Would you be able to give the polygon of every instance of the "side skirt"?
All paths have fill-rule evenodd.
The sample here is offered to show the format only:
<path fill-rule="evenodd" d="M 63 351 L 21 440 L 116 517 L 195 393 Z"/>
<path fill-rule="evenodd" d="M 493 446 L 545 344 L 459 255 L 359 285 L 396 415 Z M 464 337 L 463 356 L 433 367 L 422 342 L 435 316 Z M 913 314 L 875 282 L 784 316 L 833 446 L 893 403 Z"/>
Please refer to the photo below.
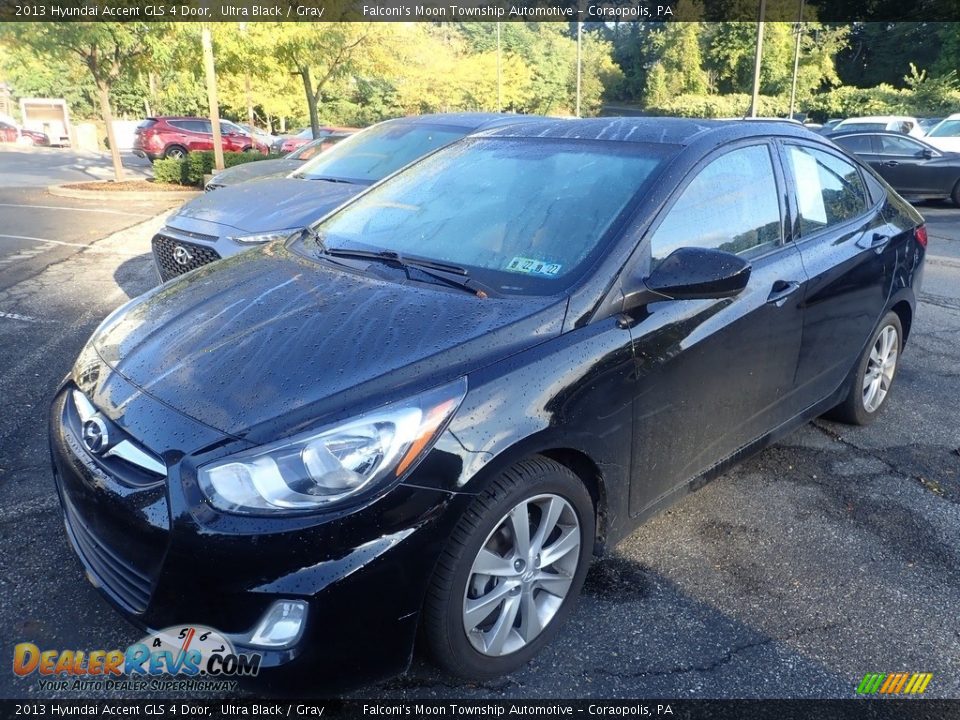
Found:
<path fill-rule="evenodd" d="M 843 400 L 845 391 L 849 382 L 844 382 L 838 390 L 825 399 L 813 405 L 792 419 L 785 422 L 759 438 L 743 446 L 721 461 L 655 500 L 637 514 L 631 517 L 634 528 L 673 505 L 685 496 L 698 490 L 725 473 L 729 469 L 788 435 L 799 427 L 822 415 Z M 629 531 L 617 540 L 627 535 Z"/>

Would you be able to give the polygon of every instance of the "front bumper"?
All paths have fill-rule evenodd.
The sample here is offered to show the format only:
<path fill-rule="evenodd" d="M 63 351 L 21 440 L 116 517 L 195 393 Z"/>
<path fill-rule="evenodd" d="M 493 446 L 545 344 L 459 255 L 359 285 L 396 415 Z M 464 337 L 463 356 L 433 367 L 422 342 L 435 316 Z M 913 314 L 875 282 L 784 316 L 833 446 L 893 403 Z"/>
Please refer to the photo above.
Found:
<path fill-rule="evenodd" d="M 289 522 L 220 516 L 194 496 L 189 467 L 182 474 L 169 447 L 159 454 L 170 465 L 166 480 L 133 486 L 88 452 L 77 438 L 69 382 L 54 399 L 50 423 L 51 459 L 68 535 L 89 580 L 135 624 L 147 630 L 185 624 L 207 625 L 233 637 L 245 637 L 277 600 L 303 600 L 307 606 L 306 623 L 297 644 L 277 651 L 245 646 L 239 649 L 261 653 L 263 667 L 306 668 L 324 685 L 337 690 L 404 671 L 412 654 L 419 610 L 436 558 L 469 496 L 400 485 L 366 506 L 318 517 L 291 518 Z M 88 394 L 94 398 L 137 395 L 133 417 L 116 416 L 112 406 L 101 411 L 125 433 L 145 416 L 142 402 L 152 403 L 156 427 L 179 422 L 178 432 L 196 430 L 183 417 L 129 387 Z M 126 383 L 112 373 L 107 384 L 120 387 Z"/>

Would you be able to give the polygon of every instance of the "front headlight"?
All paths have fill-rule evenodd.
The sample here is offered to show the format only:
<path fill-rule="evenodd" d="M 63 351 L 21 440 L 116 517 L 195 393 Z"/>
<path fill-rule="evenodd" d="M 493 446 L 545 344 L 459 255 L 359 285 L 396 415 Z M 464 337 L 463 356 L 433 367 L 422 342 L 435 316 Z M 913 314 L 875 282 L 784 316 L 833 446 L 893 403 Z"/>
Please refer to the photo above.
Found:
<path fill-rule="evenodd" d="M 462 379 L 407 400 L 389 405 L 333 426 L 231 456 L 199 468 L 198 479 L 201 489 L 213 506 L 227 512 L 253 514 L 299 512 L 321 509 L 402 476 L 420 459 L 447 425 L 467 392 L 466 378 Z"/>
<path fill-rule="evenodd" d="M 276 240 L 286 240 L 296 233 L 300 232 L 299 228 L 295 229 L 287 229 L 236 236 L 230 236 L 230 239 L 237 242 L 249 244 L 257 244 L 270 242 Z"/>

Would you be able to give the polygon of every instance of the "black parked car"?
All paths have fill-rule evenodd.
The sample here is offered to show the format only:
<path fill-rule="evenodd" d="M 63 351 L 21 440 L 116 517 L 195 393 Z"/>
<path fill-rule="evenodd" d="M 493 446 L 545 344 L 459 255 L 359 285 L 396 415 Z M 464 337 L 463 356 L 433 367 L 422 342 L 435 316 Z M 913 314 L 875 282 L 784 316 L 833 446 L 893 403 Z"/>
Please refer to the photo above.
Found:
<path fill-rule="evenodd" d="M 789 123 L 632 118 L 528 122 L 467 137 L 374 186 L 297 238 L 266 244 L 198 270 L 130 301 L 101 324 L 53 400 L 50 430 L 54 470 L 70 537 L 88 574 L 114 604 L 145 627 L 188 622 L 217 627 L 269 665 L 291 663 L 312 668 L 310 683 L 344 687 L 405 669 L 418 635 L 441 666 L 467 677 L 488 677 L 518 668 L 549 641 L 572 610 L 590 561 L 652 515 L 808 420 L 828 411 L 852 423 L 870 423 L 884 408 L 912 325 L 926 242 L 922 218 L 883 182 L 819 136 Z"/>
<path fill-rule="evenodd" d="M 896 133 L 860 133 L 856 134 L 831 136 L 831 140 L 872 167 L 898 192 L 911 199 L 933 199 L 948 198 L 960 207 L 960 153 L 946 152 L 938 149 L 921 140 Z"/>

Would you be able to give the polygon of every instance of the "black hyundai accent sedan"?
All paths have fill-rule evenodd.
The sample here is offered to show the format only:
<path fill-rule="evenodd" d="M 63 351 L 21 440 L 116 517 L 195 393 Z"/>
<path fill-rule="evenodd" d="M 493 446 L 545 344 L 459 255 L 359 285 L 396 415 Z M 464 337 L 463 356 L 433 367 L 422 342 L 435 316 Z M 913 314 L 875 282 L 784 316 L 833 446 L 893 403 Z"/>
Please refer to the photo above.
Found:
<path fill-rule="evenodd" d="M 468 137 L 371 188 L 299 235 L 194 271 L 127 303 L 103 321 L 55 397 L 50 425 L 53 465 L 69 535 L 88 575 L 110 600 L 143 627 L 198 623 L 217 628 L 269 665 L 309 666 L 314 681 L 340 688 L 404 670 L 418 639 L 443 668 L 475 679 L 515 670 L 551 640 L 572 610 L 592 556 L 615 544 L 646 518 L 813 417 L 829 411 L 850 423 L 869 423 L 884 409 L 912 323 L 927 238 L 921 217 L 876 176 L 819 136 L 786 123 L 631 118 L 532 122 Z"/>

